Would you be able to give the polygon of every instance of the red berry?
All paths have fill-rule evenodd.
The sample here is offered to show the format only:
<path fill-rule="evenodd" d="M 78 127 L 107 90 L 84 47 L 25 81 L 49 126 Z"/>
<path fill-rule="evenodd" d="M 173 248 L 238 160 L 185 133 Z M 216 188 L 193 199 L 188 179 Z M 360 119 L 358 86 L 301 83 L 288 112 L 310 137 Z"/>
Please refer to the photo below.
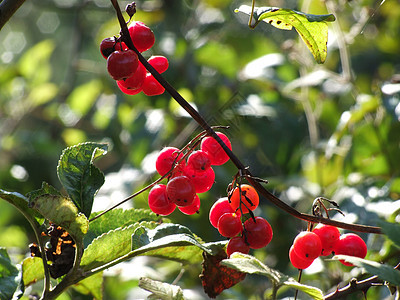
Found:
<path fill-rule="evenodd" d="M 289 251 L 289 258 L 293 266 L 298 269 L 305 269 L 307 268 L 313 263 L 314 259 L 307 259 L 299 257 L 294 250 L 294 248 L 292 245 Z"/>
<path fill-rule="evenodd" d="M 166 185 L 160 184 L 159 185 L 155 185 L 150 191 L 148 197 L 149 208 L 155 213 L 159 215 L 168 215 L 172 213 L 175 209 L 176 205 L 168 200 L 166 193 Z"/>
<path fill-rule="evenodd" d="M 185 176 L 177 176 L 170 180 L 167 184 L 166 190 L 167 196 L 170 201 L 174 203 L 178 206 L 182 206 L 182 207 L 191 205 L 194 201 L 195 195 L 196 197 L 195 189 L 190 180 Z"/>
<path fill-rule="evenodd" d="M 353 256 L 361 258 L 365 258 L 365 257 L 367 253 L 367 247 L 365 243 L 362 238 L 357 235 L 353 233 L 348 233 L 340 236 L 339 240 L 336 243 L 333 251 L 337 254 Z M 353 264 L 340 260 L 341 263 L 347 266 L 353 266 Z"/>
<path fill-rule="evenodd" d="M 138 58 L 136 54 L 131 50 L 127 50 L 125 51 L 115 51 L 110 54 L 107 59 L 107 69 L 111 77 L 116 80 L 122 80 L 127 78 L 131 76 L 136 70 L 138 66 Z"/>
<path fill-rule="evenodd" d="M 183 156 L 183 155 L 178 148 L 172 147 L 164 147 L 160 152 L 156 160 L 156 169 L 158 173 L 162 176 L 169 172 L 172 168 L 176 162 L 177 163 Z M 184 160 L 179 164 L 185 164 Z M 179 157 L 177 159 L 177 157 L 179 153 Z"/>
<path fill-rule="evenodd" d="M 243 236 L 236 236 L 232 238 L 231 238 L 228 243 L 227 245 L 227 249 L 226 249 L 228 257 L 229 257 L 232 253 L 237 252 L 248 254 L 250 250 L 249 244 L 248 246 L 245 241 Z"/>
<path fill-rule="evenodd" d="M 213 169 L 211 168 L 208 169 L 204 172 L 199 172 L 188 166 L 186 166 L 183 170 L 184 175 L 186 175 L 191 181 L 195 188 L 197 194 L 198 193 L 203 193 L 211 189 L 215 179 L 215 174 Z"/>
<path fill-rule="evenodd" d="M 203 139 L 200 146 L 201 150 L 202 150 L 208 153 L 211 161 L 212 166 L 213 165 L 221 165 L 225 163 L 230 159 L 218 142 L 212 137 L 208 136 Z M 232 148 L 231 144 L 227 136 L 220 132 L 215 133 L 219 136 L 229 149 L 233 149 Z"/>
<path fill-rule="evenodd" d="M 164 93 L 165 89 L 150 73 L 148 73 L 145 78 L 145 79 L 143 83 L 143 93 L 148 96 L 152 96 L 159 95 L 163 93 Z"/>
<path fill-rule="evenodd" d="M 258 207 L 259 203 L 259 197 L 257 191 L 250 185 L 246 184 L 242 184 L 239 190 L 239 187 L 236 187 L 233 192 L 230 199 L 232 208 L 235 210 L 237 210 L 241 204 L 241 208 L 244 214 L 249 212 L 249 210 L 253 211 L 254 210 Z"/>
<path fill-rule="evenodd" d="M 132 23 L 128 29 L 133 43 L 139 52 L 143 52 L 149 49 L 154 45 L 155 39 L 154 34 L 150 28 L 143 23 L 138 21 Z"/>
<path fill-rule="evenodd" d="M 144 66 L 139 62 L 139 63 L 135 72 L 129 77 L 124 80 L 120 80 L 117 82 L 118 86 L 121 86 L 129 90 L 141 90 L 142 88 L 143 83 L 146 76 L 146 70 Z"/>
<path fill-rule="evenodd" d="M 148 60 L 149 64 L 155 68 L 159 73 L 161 73 L 165 72 L 168 68 L 169 65 L 168 60 L 166 57 L 162 56 L 151 56 Z"/>
<path fill-rule="evenodd" d="M 197 172 L 203 172 L 210 168 L 211 166 L 211 161 L 209 155 L 205 152 L 201 150 L 197 150 L 199 151 L 195 151 L 190 154 L 187 160 L 187 165 Z"/>
<path fill-rule="evenodd" d="M 240 216 L 234 213 L 223 213 L 219 219 L 217 224 L 217 228 L 220 234 L 225 237 L 233 237 L 237 235 L 242 231 L 243 227 L 241 221 Z"/>
<path fill-rule="evenodd" d="M 255 217 L 255 222 L 253 218 L 248 219 L 244 223 L 244 228 L 246 239 L 251 249 L 258 249 L 264 247 L 269 244 L 272 239 L 273 235 L 273 231 L 271 226 L 268 221 L 261 217 Z"/>
<path fill-rule="evenodd" d="M 114 37 L 109 37 L 104 39 L 103 39 L 100 44 L 100 51 L 103 57 L 107 59 L 110 54 L 116 50 L 115 48 L 116 40 Z"/>
<path fill-rule="evenodd" d="M 318 235 L 321 241 L 322 246 L 322 250 L 320 255 L 325 256 L 327 256 L 331 254 L 335 245 L 335 244 L 338 240 L 340 236 L 340 233 L 337 227 L 329 225 L 322 224 L 320 223 L 311 231 Z"/>
<path fill-rule="evenodd" d="M 211 224 L 216 228 L 217 228 L 219 218 L 225 213 L 234 213 L 234 211 L 230 205 L 229 201 L 227 197 L 223 197 L 216 201 L 211 208 L 209 214 L 209 219 Z"/>
<path fill-rule="evenodd" d="M 192 215 L 199 212 L 201 202 L 199 197 L 196 195 L 194 200 L 192 204 L 188 206 L 182 207 L 178 207 L 179 210 L 183 213 L 187 215 Z"/>
<path fill-rule="evenodd" d="M 304 259 L 310 259 L 314 260 L 321 254 L 322 250 L 322 246 L 321 241 L 318 235 L 312 232 L 308 231 L 303 231 L 298 234 L 294 240 L 293 245 L 294 250 L 299 258 Z"/>
<path fill-rule="evenodd" d="M 117 81 L 117 84 L 120 90 L 124 93 L 128 95 L 135 95 L 141 92 L 142 90 L 142 88 L 134 89 L 128 89 L 126 88 L 121 85 L 121 81 Z"/>

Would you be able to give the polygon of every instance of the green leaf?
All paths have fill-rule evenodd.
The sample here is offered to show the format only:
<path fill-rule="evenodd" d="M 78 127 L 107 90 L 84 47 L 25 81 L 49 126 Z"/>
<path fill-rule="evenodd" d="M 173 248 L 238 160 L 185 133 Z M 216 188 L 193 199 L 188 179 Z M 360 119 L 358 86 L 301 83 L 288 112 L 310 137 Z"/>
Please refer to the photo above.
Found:
<path fill-rule="evenodd" d="M 72 236 L 76 243 L 77 243 L 83 240 L 83 236 L 87 233 L 88 227 L 89 222 L 85 215 L 79 212 L 77 208 L 73 202 L 68 198 L 58 195 L 47 194 L 43 194 L 36 197 L 37 198 L 30 199 L 29 206 L 35 209 L 43 215 L 47 219 L 52 222 L 62 227 Z"/>
<path fill-rule="evenodd" d="M 383 222 L 381 222 L 380 225 L 382 228 L 384 234 L 398 247 L 400 247 L 400 225 L 398 224 Z"/>
<path fill-rule="evenodd" d="M 182 290 L 179 286 L 166 283 L 159 281 L 154 280 L 147 278 L 140 278 L 139 283 L 139 287 L 148 291 L 152 293 L 147 299 L 151 299 L 174 300 L 182 300 L 184 299 Z"/>
<path fill-rule="evenodd" d="M 22 273 L 12 263 L 5 248 L 0 248 L 0 299 L 14 299 L 18 299 L 23 296 L 24 287 L 22 283 Z"/>
<path fill-rule="evenodd" d="M 79 86 L 74 89 L 71 93 L 66 100 L 72 110 L 80 117 L 86 115 L 92 107 L 97 98 L 100 94 L 102 89 L 102 82 L 99 80 L 92 80 Z"/>
<path fill-rule="evenodd" d="M 381 279 L 395 285 L 400 285 L 400 271 L 395 269 L 391 266 L 385 264 L 381 264 L 377 262 L 363 259 L 357 257 L 344 255 L 335 255 L 332 259 L 343 260 L 354 265 L 365 269 L 369 273 L 373 275 L 377 275 Z"/>
<path fill-rule="evenodd" d="M 22 263 L 22 271 L 23 281 L 25 286 L 28 286 L 44 278 L 44 273 L 43 262 L 41 258 L 39 257 L 29 257 L 25 259 L 24 259 Z"/>
<path fill-rule="evenodd" d="M 136 209 L 134 208 L 125 210 L 120 208 L 118 209 L 114 209 L 110 211 L 105 215 L 98 218 L 91 222 L 90 223 L 89 231 L 88 232 L 84 239 L 84 244 L 87 245 L 95 238 L 102 234 L 110 231 L 120 227 L 126 227 L 130 225 L 138 222 L 147 221 L 151 221 L 158 222 L 161 218 L 150 210 L 148 209 Z M 96 217 L 100 212 L 96 212 L 91 215 L 91 218 Z"/>
<path fill-rule="evenodd" d="M 91 213 L 94 197 L 100 188 L 104 183 L 104 175 L 97 167 L 93 165 L 93 161 L 100 156 L 106 154 L 108 147 L 106 144 L 92 143 L 83 143 L 65 149 L 61 155 L 57 169 L 59 179 L 65 189 L 72 200 L 78 208 L 78 210 L 88 217 Z"/>
<path fill-rule="evenodd" d="M 138 227 L 153 228 L 157 227 L 157 223 L 144 221 L 127 226 L 129 227 L 117 228 L 106 233 L 93 240 L 93 241 L 84 251 L 81 262 L 81 266 L 85 272 L 86 271 L 100 267 L 117 259 L 127 254 L 131 251 L 131 237 Z"/>
<path fill-rule="evenodd" d="M 294 279 L 276 270 L 270 268 L 252 256 L 239 253 L 233 253 L 229 259 L 222 260 L 221 264 L 231 268 L 245 273 L 252 274 L 256 274 L 268 277 L 272 281 L 279 287 L 284 286 L 291 287 L 297 289 L 306 293 L 315 299 L 323 299 L 323 295 L 322 291 L 314 287 L 301 284 Z"/>
<path fill-rule="evenodd" d="M 311 52 L 318 64 L 319 63 L 324 63 L 327 55 L 328 27 L 327 22 L 335 21 L 335 17 L 331 14 L 325 15 L 316 15 L 308 14 L 289 9 L 270 7 L 259 7 L 254 10 L 254 15 L 257 24 L 261 21 L 268 23 L 277 28 L 285 30 L 290 30 L 294 27 Z M 251 12 L 251 6 L 243 5 L 234 11 L 244 13 L 250 16 Z"/>
<path fill-rule="evenodd" d="M 76 284 L 74 285 L 74 289 L 75 289 L 81 293 L 87 295 L 92 295 L 94 299 L 99 300 L 103 298 L 103 272 L 98 272 L 91 276 L 84 279 L 80 281 Z"/>

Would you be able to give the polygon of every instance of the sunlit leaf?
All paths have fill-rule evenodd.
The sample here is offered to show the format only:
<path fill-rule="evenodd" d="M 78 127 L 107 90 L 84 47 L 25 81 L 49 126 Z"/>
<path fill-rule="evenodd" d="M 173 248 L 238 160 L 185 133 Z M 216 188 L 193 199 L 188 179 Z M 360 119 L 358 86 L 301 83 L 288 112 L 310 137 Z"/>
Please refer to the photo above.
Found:
<path fill-rule="evenodd" d="M 230 258 L 222 261 L 222 264 L 245 273 L 252 274 L 256 274 L 268 277 L 272 281 L 278 286 L 288 286 L 300 290 L 309 295 L 315 299 L 323 299 L 323 295 L 322 291 L 314 287 L 301 284 L 294 279 L 276 270 L 270 268 L 252 256 L 239 253 L 235 253 L 230 256 Z"/>
<path fill-rule="evenodd" d="M 100 156 L 105 154 L 108 148 L 107 144 L 91 143 L 83 143 L 68 148 L 64 150 L 60 158 L 57 169 L 57 173 L 60 181 L 74 203 L 78 208 L 78 210 L 88 217 L 91 213 L 94 197 L 99 189 L 104 183 L 104 175 L 93 163 L 94 160 Z"/>
<path fill-rule="evenodd" d="M 44 273 L 43 262 L 41 258 L 39 257 L 29 257 L 25 259 L 24 259 L 22 263 L 22 271 L 23 281 L 25 286 L 28 286 L 44 278 Z"/>
<path fill-rule="evenodd" d="M 147 299 L 152 299 L 173 300 L 182 300 L 184 299 L 182 290 L 179 286 L 159 281 L 153 280 L 149 278 L 140 278 L 139 283 L 139 287 L 148 291 L 152 293 Z"/>
<path fill-rule="evenodd" d="M 336 20 L 333 14 L 323 15 L 314 15 L 283 8 L 269 7 L 259 7 L 254 10 L 254 16 L 256 23 L 263 21 L 279 29 L 290 30 L 294 27 L 313 55 L 317 63 L 322 63 L 326 60 L 327 52 L 328 30 L 327 22 L 332 22 Z M 244 13 L 250 15 L 251 13 L 251 6 L 243 5 L 234 11 Z"/>
<path fill-rule="evenodd" d="M 41 105 L 48 102 L 54 98 L 57 94 L 58 92 L 58 88 L 55 84 L 51 83 L 45 83 L 34 87 L 31 91 L 28 97 L 29 97 L 30 102 L 35 106 Z"/>
<path fill-rule="evenodd" d="M 365 269 L 368 273 L 372 275 L 377 275 L 381 279 L 395 285 L 400 285 L 400 271 L 388 265 L 379 263 L 374 261 L 367 260 L 352 256 L 342 255 L 336 255 L 332 259 L 343 260 L 350 263 L 354 265 Z"/>
<path fill-rule="evenodd" d="M 84 279 L 80 281 L 76 284 L 74 285 L 74 289 L 75 289 L 81 293 L 87 295 L 92 295 L 94 299 L 99 300 L 103 299 L 103 272 L 99 272 Z"/>
<path fill-rule="evenodd" d="M 86 115 L 93 105 L 98 96 L 101 94 L 102 84 L 100 80 L 93 80 L 79 86 L 74 89 L 67 99 L 67 102 L 73 111 L 80 116 Z"/>

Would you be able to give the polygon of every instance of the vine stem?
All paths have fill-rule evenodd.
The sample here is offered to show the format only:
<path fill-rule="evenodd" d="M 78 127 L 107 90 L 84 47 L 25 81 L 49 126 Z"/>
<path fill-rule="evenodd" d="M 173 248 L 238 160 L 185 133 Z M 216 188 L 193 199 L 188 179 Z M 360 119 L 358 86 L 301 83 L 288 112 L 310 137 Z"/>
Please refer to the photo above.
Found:
<path fill-rule="evenodd" d="M 126 45 L 138 55 L 139 60 L 145 67 L 173 98 L 178 104 L 182 106 L 197 123 L 206 131 L 208 135 L 212 137 L 218 142 L 229 157 L 232 162 L 246 177 L 248 182 L 265 198 L 273 204 L 296 218 L 313 223 L 322 223 L 354 231 L 381 234 L 381 228 L 379 227 L 355 224 L 350 224 L 302 213 L 293 208 L 265 189 L 254 177 L 248 169 L 227 146 L 205 120 L 179 93 L 172 85 L 168 83 L 163 76 L 152 67 L 136 48 L 132 43 L 126 22 L 123 16 L 117 0 L 110 0 L 116 12 L 118 20 L 120 24 L 122 38 Z"/>
<path fill-rule="evenodd" d="M 25 1 L 26 0 L 4 0 L 0 2 L 0 30 L 8 21 L 12 16 L 19 8 Z"/>

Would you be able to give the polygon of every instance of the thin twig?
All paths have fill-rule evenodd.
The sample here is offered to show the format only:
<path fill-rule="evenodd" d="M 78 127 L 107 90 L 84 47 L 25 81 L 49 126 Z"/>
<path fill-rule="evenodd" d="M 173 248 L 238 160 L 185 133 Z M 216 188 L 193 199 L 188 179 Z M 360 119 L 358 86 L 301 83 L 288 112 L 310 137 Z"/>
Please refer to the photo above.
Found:
<path fill-rule="evenodd" d="M 4 0 L 0 2 L 0 31 L 2 28 L 25 1 L 26 0 Z"/>

